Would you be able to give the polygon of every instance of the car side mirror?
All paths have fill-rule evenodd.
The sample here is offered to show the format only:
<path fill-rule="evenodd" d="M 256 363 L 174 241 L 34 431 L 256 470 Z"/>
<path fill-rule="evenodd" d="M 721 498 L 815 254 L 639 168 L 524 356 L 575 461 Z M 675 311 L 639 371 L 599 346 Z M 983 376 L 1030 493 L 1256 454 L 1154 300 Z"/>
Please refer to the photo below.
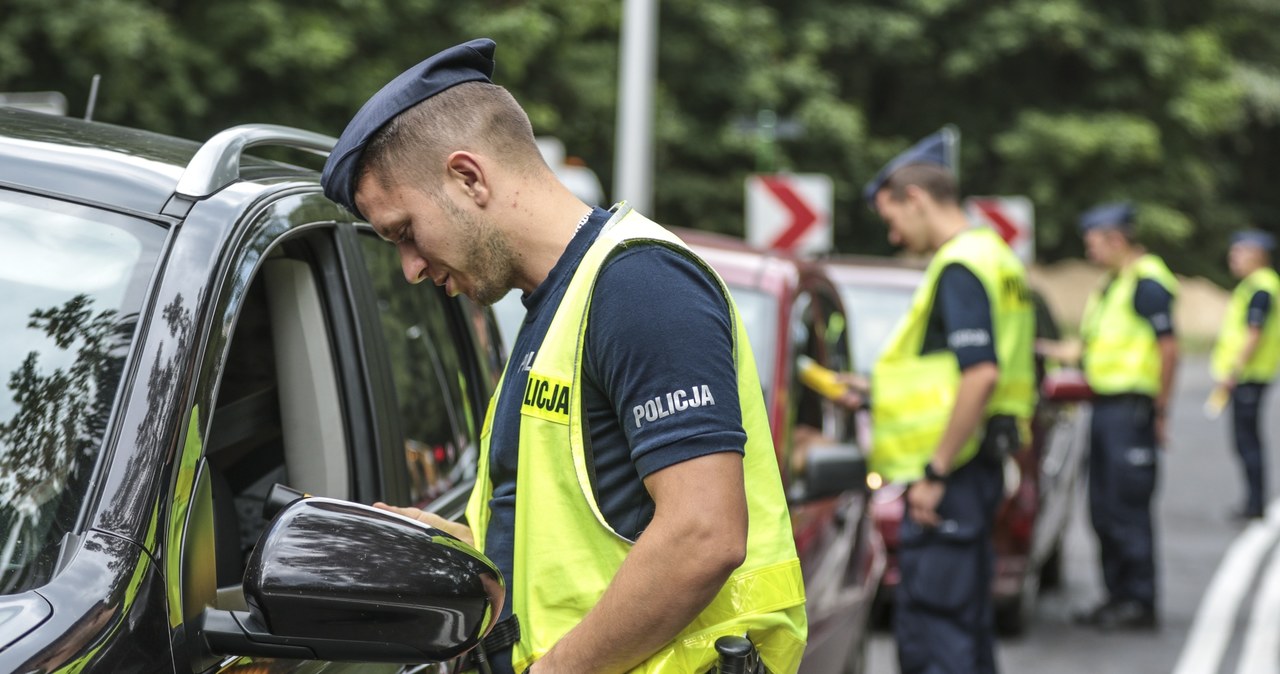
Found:
<path fill-rule="evenodd" d="M 1078 402 L 1091 400 L 1095 395 L 1081 371 L 1073 368 L 1063 368 L 1047 372 L 1041 384 L 1041 394 L 1044 399 L 1053 402 Z"/>
<path fill-rule="evenodd" d="M 408 518 L 367 506 L 329 498 L 314 497 L 297 500 L 285 506 L 266 529 L 248 560 L 243 586 L 249 612 L 205 609 L 197 629 L 207 658 L 230 655 L 359 662 L 422 663 L 450 660 L 473 648 L 493 626 L 503 606 L 505 591 L 501 574 L 491 562 L 471 546 L 439 530 Z"/>
<path fill-rule="evenodd" d="M 810 446 L 805 451 L 804 481 L 803 487 L 792 500 L 811 501 L 832 498 L 849 491 L 865 491 L 867 487 L 867 464 L 864 454 L 853 444 L 819 444 Z"/>

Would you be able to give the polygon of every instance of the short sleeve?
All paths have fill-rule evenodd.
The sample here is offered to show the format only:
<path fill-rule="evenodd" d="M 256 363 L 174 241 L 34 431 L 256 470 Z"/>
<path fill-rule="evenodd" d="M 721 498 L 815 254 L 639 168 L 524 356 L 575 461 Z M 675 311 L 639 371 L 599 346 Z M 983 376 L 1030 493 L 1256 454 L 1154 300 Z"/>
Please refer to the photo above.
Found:
<path fill-rule="evenodd" d="M 1247 326 L 1254 327 L 1260 328 L 1264 326 L 1271 310 L 1272 298 L 1270 293 L 1264 290 L 1258 290 L 1252 296 L 1249 302 L 1247 310 Z"/>
<path fill-rule="evenodd" d="M 627 441 L 635 468 L 641 478 L 668 466 L 703 455 L 728 451 L 743 453 L 746 439 L 738 398 L 736 366 L 733 355 L 733 332 L 728 305 L 717 281 L 683 254 L 655 244 L 628 248 L 609 261 L 597 280 L 588 322 L 585 371 L 612 404 Z"/>
<path fill-rule="evenodd" d="M 955 354 L 961 370 L 986 362 L 997 363 L 990 301 L 984 287 L 976 275 L 962 264 L 951 264 L 943 270 L 939 277 L 935 300 L 946 339 L 946 347 Z"/>
<path fill-rule="evenodd" d="M 1174 331 L 1171 312 L 1173 296 L 1163 285 L 1153 279 L 1139 279 L 1135 290 L 1134 307 L 1135 311 L 1149 322 L 1158 337 L 1173 335 Z"/>

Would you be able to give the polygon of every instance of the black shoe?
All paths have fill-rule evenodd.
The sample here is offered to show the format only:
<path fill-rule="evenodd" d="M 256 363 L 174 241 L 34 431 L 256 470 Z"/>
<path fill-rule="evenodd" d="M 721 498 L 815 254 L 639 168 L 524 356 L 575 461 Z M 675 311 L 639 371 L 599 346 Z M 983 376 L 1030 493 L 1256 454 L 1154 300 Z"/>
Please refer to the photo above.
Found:
<path fill-rule="evenodd" d="M 1100 613 L 1096 625 L 1099 629 L 1110 630 L 1150 630 L 1157 628 L 1157 621 L 1154 608 L 1136 600 L 1127 600 L 1112 604 Z"/>
<path fill-rule="evenodd" d="M 1108 601 L 1100 604 L 1091 609 L 1079 612 L 1072 616 L 1073 623 L 1077 625 L 1090 626 L 1097 626 L 1100 622 L 1105 614 L 1109 612 L 1114 605 L 1113 602 Z"/>

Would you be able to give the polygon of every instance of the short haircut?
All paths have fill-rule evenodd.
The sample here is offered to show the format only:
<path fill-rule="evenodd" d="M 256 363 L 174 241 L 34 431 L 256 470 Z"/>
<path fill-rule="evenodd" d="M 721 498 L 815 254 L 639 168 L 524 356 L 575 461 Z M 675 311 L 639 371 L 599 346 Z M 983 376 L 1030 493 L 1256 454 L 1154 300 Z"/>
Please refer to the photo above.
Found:
<path fill-rule="evenodd" d="M 505 88 L 486 82 L 475 81 L 456 85 L 411 107 L 391 120 L 370 139 L 356 172 L 356 186 L 370 172 L 385 185 L 406 181 L 434 196 L 438 188 L 440 168 L 449 154 L 461 150 L 494 153 L 507 165 L 527 173 L 545 165 L 535 141 L 532 126 L 526 113 Z"/>
<path fill-rule="evenodd" d="M 890 175 L 882 189 L 888 190 L 895 201 L 902 201 L 905 197 L 907 187 L 913 185 L 920 187 L 940 204 L 958 203 L 958 188 L 954 173 L 948 168 L 940 165 L 928 163 L 917 163 L 905 166 L 895 171 Z"/>

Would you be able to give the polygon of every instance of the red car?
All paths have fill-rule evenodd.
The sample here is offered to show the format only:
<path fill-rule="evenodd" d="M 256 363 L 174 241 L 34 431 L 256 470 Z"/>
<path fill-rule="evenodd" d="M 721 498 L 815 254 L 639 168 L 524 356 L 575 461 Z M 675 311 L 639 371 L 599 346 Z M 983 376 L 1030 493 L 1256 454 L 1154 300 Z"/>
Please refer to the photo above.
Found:
<path fill-rule="evenodd" d="M 1026 628 L 1041 586 L 1057 584 L 1060 572 L 1060 546 L 1065 531 L 1086 439 L 1086 428 L 1071 387 L 1057 386 L 1058 378 L 1070 376 L 1051 373 L 1046 383 L 1043 363 L 1036 364 L 1045 392 L 1034 416 L 1030 449 L 1013 456 L 1005 466 L 1005 497 L 997 512 L 993 542 L 997 557 L 993 586 L 997 627 L 1005 634 L 1018 634 Z M 824 266 L 839 290 L 854 327 L 851 341 L 853 370 L 869 376 L 874 362 L 901 318 L 907 313 L 913 295 L 924 276 L 923 266 L 895 259 L 850 256 L 827 259 Z M 896 558 L 898 531 L 904 508 L 905 484 L 881 484 L 878 474 L 868 475 L 873 488 L 872 515 L 888 549 L 889 563 L 882 580 L 878 603 L 884 608 L 900 578 Z M 1046 306 L 1037 297 L 1037 337 L 1057 338 L 1057 327 Z M 866 442 L 869 438 L 869 418 L 864 413 L 859 434 Z"/>
<path fill-rule="evenodd" d="M 806 586 L 810 638 L 800 672 L 862 672 L 870 612 L 885 563 L 883 545 L 869 515 L 865 457 L 854 440 L 854 416 L 800 383 L 796 362 L 803 355 L 830 369 L 849 369 L 849 326 L 839 293 L 818 264 L 758 251 L 735 238 L 685 230 L 677 233 L 725 279 L 745 324 L 758 367 L 789 502 L 795 538 Z"/>

